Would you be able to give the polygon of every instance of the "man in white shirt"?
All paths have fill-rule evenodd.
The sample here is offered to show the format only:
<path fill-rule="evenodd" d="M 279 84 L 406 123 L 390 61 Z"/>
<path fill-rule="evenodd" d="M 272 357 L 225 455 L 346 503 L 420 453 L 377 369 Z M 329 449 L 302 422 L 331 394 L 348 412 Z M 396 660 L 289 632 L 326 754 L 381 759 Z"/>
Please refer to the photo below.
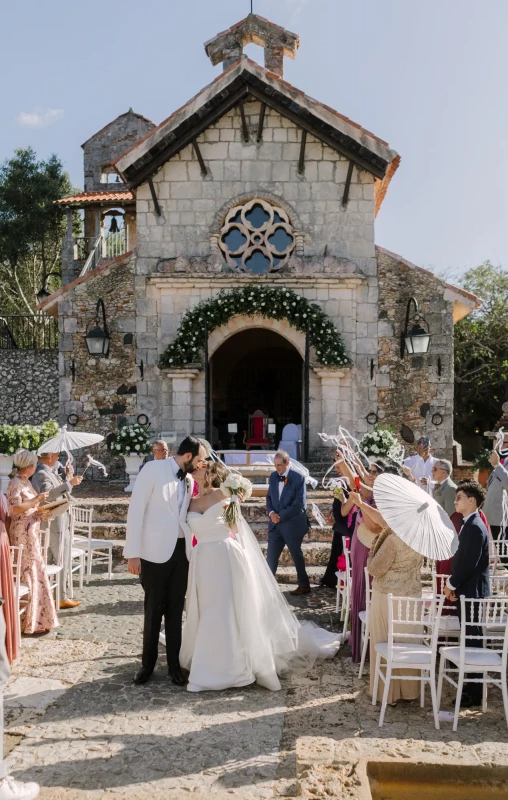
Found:
<path fill-rule="evenodd" d="M 422 437 L 416 442 L 417 454 L 404 460 L 404 465 L 408 467 L 411 471 L 415 480 L 420 487 L 429 492 L 432 492 L 432 469 L 437 460 L 431 454 L 431 446 L 429 437 Z"/>
<path fill-rule="evenodd" d="M 176 457 L 148 462 L 137 476 L 129 507 L 124 555 L 128 560 L 128 572 L 139 576 L 145 594 L 142 665 L 134 677 L 134 684 L 144 685 L 150 678 L 156 665 L 161 624 L 164 616 L 168 676 L 173 683 L 182 687 L 186 682 L 186 677 L 180 666 L 179 659 L 183 610 L 187 585 L 188 564 L 191 548 L 191 533 L 185 520 L 193 489 L 192 472 L 204 465 L 208 453 L 201 440 L 190 435 L 181 442 Z"/>

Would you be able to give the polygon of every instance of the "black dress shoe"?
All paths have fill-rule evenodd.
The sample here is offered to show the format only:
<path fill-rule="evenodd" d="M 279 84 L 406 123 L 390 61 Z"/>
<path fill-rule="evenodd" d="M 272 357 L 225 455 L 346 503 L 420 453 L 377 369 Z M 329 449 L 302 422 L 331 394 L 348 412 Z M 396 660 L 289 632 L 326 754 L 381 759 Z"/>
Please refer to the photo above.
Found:
<path fill-rule="evenodd" d="M 146 683 L 150 678 L 153 672 L 145 668 L 141 668 L 134 676 L 133 680 L 134 684 L 138 685 L 142 685 Z"/>
<path fill-rule="evenodd" d="M 290 592 L 291 595 L 297 595 L 295 596 L 301 595 L 305 595 L 311 593 L 311 591 L 310 587 L 301 587 L 299 586 L 298 588 Z"/>
<path fill-rule="evenodd" d="M 181 666 L 177 666 L 168 668 L 168 676 L 172 683 L 178 686 L 184 686 L 187 682 L 187 678 L 186 671 L 182 670 Z"/>

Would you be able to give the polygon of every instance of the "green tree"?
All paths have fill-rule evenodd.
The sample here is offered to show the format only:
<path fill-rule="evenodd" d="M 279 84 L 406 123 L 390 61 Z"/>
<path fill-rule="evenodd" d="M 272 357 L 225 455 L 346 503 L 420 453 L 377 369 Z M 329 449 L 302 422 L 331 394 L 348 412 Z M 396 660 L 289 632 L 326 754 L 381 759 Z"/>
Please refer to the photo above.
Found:
<path fill-rule="evenodd" d="M 481 307 L 455 325 L 455 428 L 458 435 L 471 433 L 478 421 L 482 432 L 493 427 L 501 415 L 501 407 L 506 398 L 508 375 L 508 271 L 487 261 L 477 267 L 467 271 L 460 282 L 462 287 L 478 296 L 482 301 Z"/>
<path fill-rule="evenodd" d="M 57 156 L 52 154 L 46 161 L 38 161 L 36 154 L 31 148 L 15 150 L 15 155 L 0 166 L 0 309 L 5 313 L 31 313 L 37 302 L 36 295 L 42 286 L 51 291 L 57 290 L 61 282 L 61 250 L 63 237 L 65 233 L 65 210 L 54 201 L 72 192 L 70 180 Z"/>

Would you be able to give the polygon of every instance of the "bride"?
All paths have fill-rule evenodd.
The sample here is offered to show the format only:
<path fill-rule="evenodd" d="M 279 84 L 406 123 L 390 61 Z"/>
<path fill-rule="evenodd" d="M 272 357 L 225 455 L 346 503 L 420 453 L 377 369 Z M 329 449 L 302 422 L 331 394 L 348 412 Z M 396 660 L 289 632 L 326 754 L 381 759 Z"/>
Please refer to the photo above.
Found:
<path fill-rule="evenodd" d="M 182 667 L 190 670 L 188 690 L 194 692 L 246 686 L 255 682 L 273 692 L 282 688 L 278 677 L 289 669 L 310 668 L 317 658 L 333 657 L 339 648 L 340 637 L 338 633 L 330 633 L 310 622 L 300 623 L 289 607 L 265 561 L 254 534 L 241 516 L 237 525 L 232 531 L 222 518 L 224 509 L 230 501 L 219 488 L 229 473 L 221 463 L 208 462 L 206 469 L 194 473 L 193 477 L 205 485 L 199 496 L 192 500 L 186 520 L 197 542 L 191 555 L 180 661 Z"/>

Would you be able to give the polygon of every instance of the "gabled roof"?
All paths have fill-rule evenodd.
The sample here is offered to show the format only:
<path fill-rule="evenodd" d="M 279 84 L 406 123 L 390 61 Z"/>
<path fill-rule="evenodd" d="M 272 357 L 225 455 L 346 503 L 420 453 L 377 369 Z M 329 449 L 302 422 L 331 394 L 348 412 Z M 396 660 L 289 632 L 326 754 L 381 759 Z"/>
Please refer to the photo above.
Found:
<path fill-rule="evenodd" d="M 116 118 L 108 123 L 95 133 L 87 140 L 81 145 L 83 149 L 87 144 L 105 131 L 112 125 L 116 122 L 124 117 L 129 116 L 133 116 L 146 122 L 155 127 L 155 123 L 151 120 L 144 116 L 136 112 L 135 113 L 131 107 L 128 111 L 120 115 Z"/>
<path fill-rule="evenodd" d="M 471 313 L 482 305 L 482 301 L 479 297 L 468 291 L 447 282 L 440 276 L 427 269 L 421 267 L 386 249 L 376 245 L 376 252 L 390 257 L 412 270 L 418 270 L 428 275 L 430 275 L 443 284 L 445 291 L 445 299 L 452 301 L 454 304 L 454 323 L 459 321 Z"/>
<path fill-rule="evenodd" d="M 114 166 L 132 189 L 144 182 L 168 160 L 191 142 L 198 135 L 248 95 L 253 96 L 276 110 L 302 128 L 347 157 L 361 168 L 370 172 L 381 180 L 391 176 L 389 166 L 398 164 L 397 155 L 386 142 L 331 108 L 313 99 L 248 58 L 243 56 L 188 102 L 113 162 Z"/>

